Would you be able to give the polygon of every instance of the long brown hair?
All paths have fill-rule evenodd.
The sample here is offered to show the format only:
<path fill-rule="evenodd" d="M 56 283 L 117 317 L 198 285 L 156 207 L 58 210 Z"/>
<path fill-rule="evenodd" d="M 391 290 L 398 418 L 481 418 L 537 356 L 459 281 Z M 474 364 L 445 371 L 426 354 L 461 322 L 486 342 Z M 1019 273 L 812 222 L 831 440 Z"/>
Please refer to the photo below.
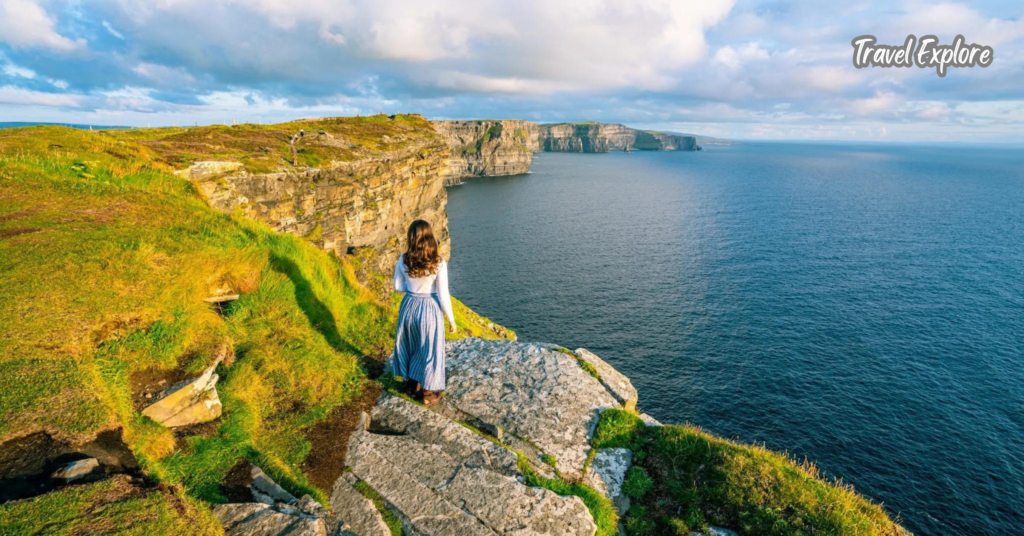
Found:
<path fill-rule="evenodd" d="M 407 233 L 408 247 L 404 255 L 404 263 L 409 277 L 416 278 L 434 274 L 441 260 L 438 250 L 438 243 L 428 222 L 421 220 L 416 220 L 411 223 Z"/>

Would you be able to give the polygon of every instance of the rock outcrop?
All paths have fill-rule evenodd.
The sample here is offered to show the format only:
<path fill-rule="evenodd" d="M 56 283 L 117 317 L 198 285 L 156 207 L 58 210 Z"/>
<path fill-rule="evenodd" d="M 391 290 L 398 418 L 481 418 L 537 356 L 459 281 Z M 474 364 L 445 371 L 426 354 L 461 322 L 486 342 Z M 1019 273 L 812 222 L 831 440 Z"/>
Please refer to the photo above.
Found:
<path fill-rule="evenodd" d="M 219 358 L 198 377 L 175 384 L 164 391 L 158 400 L 144 409 L 142 414 L 170 428 L 212 421 L 220 417 L 222 410 L 222 405 L 215 387 L 219 377 L 215 372 L 223 357 Z"/>
<path fill-rule="evenodd" d="M 628 506 L 621 487 L 632 459 L 628 449 L 597 450 L 591 464 L 587 461 L 592 433 L 602 410 L 625 407 L 620 398 L 635 401 L 635 390 L 622 375 L 590 352 L 586 361 L 557 345 L 463 338 L 449 343 L 447 355 L 448 384 L 443 400 L 429 409 L 385 391 L 370 414 L 365 414 L 351 440 L 347 456 L 351 469 L 341 480 L 372 487 L 402 522 L 406 533 L 426 535 L 501 534 L 593 535 L 598 529 L 588 509 L 577 496 L 560 496 L 544 488 L 528 486 L 526 472 L 584 482 L 610 498 L 623 512 Z M 582 363 L 599 363 L 619 394 L 583 368 Z"/>
<path fill-rule="evenodd" d="M 539 142 L 541 150 L 547 152 L 577 152 L 594 153 L 630 150 L 679 150 L 686 151 L 699 150 L 695 137 L 678 135 L 659 132 L 633 129 L 620 124 L 605 124 L 593 122 L 561 123 L 540 125 L 540 133 Z"/>
<path fill-rule="evenodd" d="M 506 534 L 593 535 L 597 529 L 585 505 L 576 497 L 563 497 L 545 489 L 526 486 L 518 479 L 522 477 L 514 463 L 515 453 L 482 437 L 469 429 L 398 397 L 384 393 L 377 407 L 369 430 L 359 430 L 352 437 L 347 458 L 352 470 L 342 478 L 361 480 L 381 494 L 387 505 L 399 518 L 408 533 L 429 535 Z"/>
<path fill-rule="evenodd" d="M 355 505 L 356 498 L 364 500 L 357 492 L 355 497 L 344 496 L 344 501 L 335 501 L 339 505 L 334 507 L 337 514 L 340 506 L 343 513 L 351 515 L 353 519 L 341 515 L 334 515 L 308 494 L 299 499 L 287 492 L 261 470 L 253 466 L 250 490 L 255 502 L 245 503 L 217 504 L 212 511 L 229 536 L 389 536 L 389 532 L 378 512 L 370 506 L 372 513 L 361 512 L 348 507 L 350 503 Z"/>
<path fill-rule="evenodd" d="M 447 143 L 451 150 L 448 169 L 445 174 L 446 184 L 458 184 L 464 177 L 525 174 L 529 172 L 533 153 L 539 150 L 539 128 L 535 123 L 519 120 L 460 120 L 458 121 L 432 121 L 434 128 Z"/>
<path fill-rule="evenodd" d="M 250 173 L 231 162 L 197 162 L 182 173 L 190 177 L 214 208 L 227 213 L 238 210 L 267 224 L 276 231 L 302 236 L 324 249 L 342 255 L 363 248 L 373 248 L 380 270 L 390 270 L 400 253 L 406 227 L 413 219 L 424 219 L 431 223 L 440 242 L 442 254 L 447 257 L 449 248 L 444 180 L 449 168 L 449 148 L 438 136 L 431 136 L 400 145 L 392 150 L 350 161 L 328 163 L 318 168 L 301 168 L 294 171 L 267 173 Z"/>

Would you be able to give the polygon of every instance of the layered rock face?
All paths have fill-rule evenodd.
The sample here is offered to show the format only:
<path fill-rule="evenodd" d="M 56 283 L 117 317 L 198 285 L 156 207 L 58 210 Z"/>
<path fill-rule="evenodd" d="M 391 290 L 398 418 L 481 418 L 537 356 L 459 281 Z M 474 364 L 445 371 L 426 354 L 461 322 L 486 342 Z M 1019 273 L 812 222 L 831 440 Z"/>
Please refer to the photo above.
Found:
<path fill-rule="evenodd" d="M 449 149 L 439 138 L 434 137 L 396 150 L 347 162 L 334 162 L 322 168 L 308 168 L 301 171 L 251 174 L 230 163 L 197 162 L 185 171 L 215 208 L 228 213 L 240 209 L 247 215 L 270 225 L 275 231 L 290 233 L 305 237 L 324 249 L 342 255 L 359 248 L 373 248 L 378 268 L 386 271 L 393 265 L 404 246 L 404 232 L 413 219 L 424 219 L 431 223 L 440 242 L 442 253 L 447 258 L 450 246 L 445 207 L 447 199 L 443 180 L 447 173 Z"/>
<path fill-rule="evenodd" d="M 461 120 L 459 121 L 432 121 L 434 129 L 448 144 L 451 149 L 451 155 L 445 177 L 447 184 L 458 184 L 463 177 L 524 174 L 529 172 L 533 153 L 539 151 L 539 127 L 531 122 L 519 120 Z"/>
<path fill-rule="evenodd" d="M 690 151 L 700 149 L 693 136 L 683 136 L 651 131 L 636 130 L 620 124 L 589 123 L 564 123 L 540 125 L 540 149 L 546 152 L 578 152 L 593 153 L 630 150 L 677 150 Z"/>

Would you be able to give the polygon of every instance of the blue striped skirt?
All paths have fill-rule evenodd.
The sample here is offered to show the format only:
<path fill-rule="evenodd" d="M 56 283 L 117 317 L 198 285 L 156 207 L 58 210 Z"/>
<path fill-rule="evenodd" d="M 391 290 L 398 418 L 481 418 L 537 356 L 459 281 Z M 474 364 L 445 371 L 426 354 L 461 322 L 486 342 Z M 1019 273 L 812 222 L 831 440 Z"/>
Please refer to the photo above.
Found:
<path fill-rule="evenodd" d="M 445 328 L 443 312 L 436 294 L 411 293 L 406 293 L 401 303 L 398 318 L 395 347 L 394 374 L 408 380 L 414 380 L 420 382 L 425 390 L 438 391 L 445 389 Z"/>

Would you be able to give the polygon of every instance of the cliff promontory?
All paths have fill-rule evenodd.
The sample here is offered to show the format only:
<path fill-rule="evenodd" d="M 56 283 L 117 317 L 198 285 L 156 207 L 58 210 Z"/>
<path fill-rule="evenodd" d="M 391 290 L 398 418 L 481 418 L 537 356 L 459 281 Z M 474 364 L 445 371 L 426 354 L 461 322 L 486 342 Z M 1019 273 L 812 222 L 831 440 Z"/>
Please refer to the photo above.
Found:
<path fill-rule="evenodd" d="M 511 175 L 529 173 L 532 160 L 532 153 L 537 151 L 539 147 L 538 139 L 540 131 L 535 123 L 519 120 L 461 120 L 457 121 L 432 121 L 433 126 L 437 133 L 447 142 L 451 149 L 451 155 L 445 179 L 448 184 L 457 184 L 461 178 L 475 176 Z"/>
<path fill-rule="evenodd" d="M 308 120 L 269 126 L 202 127 L 169 133 L 141 142 L 172 162 L 182 158 L 181 151 L 198 152 L 178 174 L 192 180 L 214 208 L 229 213 L 239 209 L 248 216 L 266 223 L 276 231 L 302 236 L 324 249 L 342 255 L 364 248 L 373 249 L 376 268 L 385 269 L 397 259 L 405 226 L 416 218 L 428 220 L 436 230 L 445 257 L 449 249 L 444 181 L 449 165 L 449 148 L 422 117 L 413 115 Z"/>
<path fill-rule="evenodd" d="M 699 150 L 695 137 L 678 135 L 652 131 L 633 129 L 620 124 L 607 124 L 592 122 L 562 123 L 540 125 L 540 148 L 546 152 L 578 152 L 593 153 L 632 150 L 675 150 L 686 151 Z"/>
<path fill-rule="evenodd" d="M 447 240 L 443 181 L 452 147 L 420 116 L 377 116 L 256 125 L 90 132 L 56 126 L 0 130 L 0 305 L 0 482 L 0 534 L 98 534 L 102 533 L 319 536 L 612 535 L 691 534 L 894 536 L 906 534 L 879 506 L 820 476 L 815 467 L 760 448 L 728 441 L 688 426 L 663 425 L 636 410 L 640 396 L 628 378 L 594 353 L 550 344 L 496 339 L 516 336 L 455 302 L 456 333 L 447 336 L 447 388 L 441 401 L 428 409 L 394 391 L 405 382 L 383 371 L 394 333 L 397 300 L 361 282 L 352 256 L 327 254 L 365 248 L 384 258 L 396 254 L 408 219 L 427 217 Z M 604 357 L 628 365 L 628 355 Z"/>

